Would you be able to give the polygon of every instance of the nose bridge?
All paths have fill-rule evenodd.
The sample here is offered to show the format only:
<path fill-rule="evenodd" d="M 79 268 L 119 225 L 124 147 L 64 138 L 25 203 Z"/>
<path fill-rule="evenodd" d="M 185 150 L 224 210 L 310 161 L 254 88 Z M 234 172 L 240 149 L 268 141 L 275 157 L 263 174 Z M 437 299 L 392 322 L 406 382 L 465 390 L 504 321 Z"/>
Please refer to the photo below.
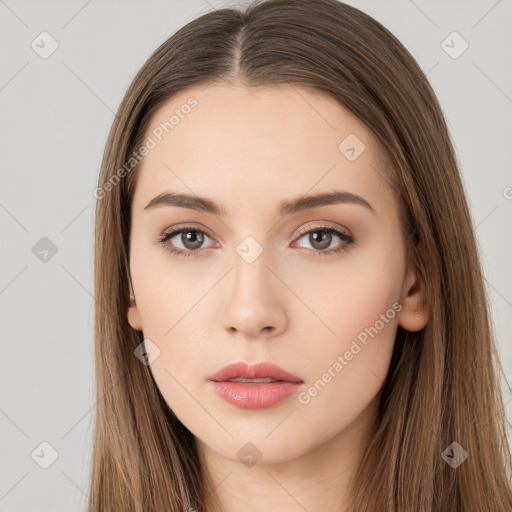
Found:
<path fill-rule="evenodd" d="M 232 293 L 240 299 L 247 295 L 256 298 L 272 294 L 269 289 L 272 285 L 268 277 L 271 273 L 267 267 L 269 264 L 269 252 L 263 241 L 259 243 L 254 236 L 246 236 L 235 249 L 236 253 L 233 258 L 232 288 Z"/>
<path fill-rule="evenodd" d="M 223 321 L 225 328 L 238 331 L 243 331 L 252 336 L 256 336 L 263 328 L 272 328 L 279 331 L 285 323 L 285 313 L 280 299 L 282 290 L 278 290 L 279 282 L 268 268 L 272 266 L 270 252 L 255 237 L 246 236 L 235 249 L 236 254 L 233 255 L 233 269 L 226 301 Z"/>

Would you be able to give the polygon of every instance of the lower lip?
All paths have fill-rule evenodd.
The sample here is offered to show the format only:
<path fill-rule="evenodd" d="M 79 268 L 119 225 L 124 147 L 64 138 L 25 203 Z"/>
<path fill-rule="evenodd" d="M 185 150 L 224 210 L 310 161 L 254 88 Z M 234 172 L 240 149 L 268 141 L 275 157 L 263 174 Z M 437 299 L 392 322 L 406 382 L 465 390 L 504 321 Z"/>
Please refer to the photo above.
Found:
<path fill-rule="evenodd" d="M 279 381 L 268 383 L 254 383 L 256 384 L 225 381 L 210 381 L 216 393 L 227 402 L 238 407 L 246 409 L 261 409 L 270 407 L 297 393 L 303 383 L 299 382 Z"/>

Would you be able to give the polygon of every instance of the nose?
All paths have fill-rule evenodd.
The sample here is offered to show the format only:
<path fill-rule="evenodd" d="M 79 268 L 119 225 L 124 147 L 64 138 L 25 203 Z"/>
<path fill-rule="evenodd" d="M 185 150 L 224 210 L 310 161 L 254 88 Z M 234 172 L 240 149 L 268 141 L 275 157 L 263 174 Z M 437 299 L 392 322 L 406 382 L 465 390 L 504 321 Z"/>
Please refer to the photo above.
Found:
<path fill-rule="evenodd" d="M 234 266 L 228 279 L 226 298 L 222 315 L 223 327 L 232 334 L 237 334 L 249 339 L 273 337 L 278 335 L 287 328 L 287 317 L 284 305 L 286 298 L 284 285 L 275 275 L 275 269 L 270 270 L 265 251 L 260 255 L 253 263 L 248 263 L 236 254 L 234 260 Z"/>

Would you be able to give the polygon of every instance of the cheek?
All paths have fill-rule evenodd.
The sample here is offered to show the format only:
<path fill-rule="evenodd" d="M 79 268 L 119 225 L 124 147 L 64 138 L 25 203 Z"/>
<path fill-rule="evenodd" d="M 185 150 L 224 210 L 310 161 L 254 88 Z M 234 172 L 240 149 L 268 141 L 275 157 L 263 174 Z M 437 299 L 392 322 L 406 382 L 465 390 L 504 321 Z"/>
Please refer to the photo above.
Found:
<path fill-rule="evenodd" d="M 157 243 L 153 245 L 147 240 L 133 237 L 130 259 L 130 270 L 138 308 L 144 328 L 144 336 L 151 339 L 160 340 L 164 343 L 171 339 L 175 331 L 182 322 L 186 323 L 188 314 L 204 293 L 192 274 L 181 271 L 180 265 L 173 262 L 170 254 Z"/>
<path fill-rule="evenodd" d="M 399 296 L 393 292 L 395 286 L 389 279 L 380 281 L 378 288 L 373 281 L 379 276 L 371 272 L 356 280 L 358 285 L 352 287 L 349 277 L 345 282 L 348 287 L 335 293 L 336 306 L 326 302 L 325 321 L 334 332 L 316 339 L 316 346 L 309 345 L 307 349 L 307 386 L 303 392 L 297 396 L 303 427 L 307 432 L 315 432 L 322 428 L 322 436 L 327 438 L 346 428 L 352 423 L 356 421 L 377 397 L 388 372 L 395 341 L 397 325 L 397 316 L 400 305 L 393 300 Z"/>
<path fill-rule="evenodd" d="M 311 314 L 302 309 L 303 314 L 290 322 L 300 324 L 307 330 L 309 326 L 313 336 L 313 330 L 318 333 L 316 337 L 325 341 L 328 347 L 336 347 L 336 350 L 342 350 L 359 335 L 364 338 L 365 329 L 370 328 L 376 324 L 379 332 L 386 333 L 396 325 L 397 308 L 402 286 L 404 261 L 398 237 L 394 245 L 388 242 L 390 238 L 383 235 L 370 245 L 347 252 L 333 263 L 310 265 L 299 270 L 291 269 L 285 279 L 295 292 L 310 308 Z"/>
<path fill-rule="evenodd" d="M 141 240 L 138 246 L 133 246 L 130 264 L 131 274 L 139 312 L 142 320 L 144 338 L 152 341 L 159 348 L 159 355 L 151 364 L 150 369 L 158 386 L 167 402 L 173 406 L 181 402 L 191 404 L 190 397 L 185 390 L 194 393 L 204 376 L 201 372 L 201 362 L 205 357 L 206 346 L 210 341 L 205 323 L 206 313 L 211 313 L 212 303 L 208 292 L 218 279 L 210 272 L 199 278 L 193 264 L 187 263 L 187 271 L 172 261 L 168 253 L 162 248 L 147 248 Z"/>
<path fill-rule="evenodd" d="M 375 396 L 382 385 L 389 368 L 398 323 L 397 317 L 401 307 L 399 303 L 403 270 L 402 253 L 398 250 L 389 250 L 382 244 L 349 256 L 327 274 L 320 276 L 316 273 L 310 274 L 300 293 L 306 294 L 309 288 L 309 302 L 322 321 L 323 325 L 312 315 L 303 316 L 301 321 L 305 330 L 315 342 L 304 346 L 308 361 L 307 370 L 311 386 L 303 396 L 302 405 L 311 404 L 311 408 L 319 411 L 324 407 L 330 408 L 346 418 L 352 418 L 364 409 Z M 318 283 L 324 283 L 324 288 L 318 289 Z"/>

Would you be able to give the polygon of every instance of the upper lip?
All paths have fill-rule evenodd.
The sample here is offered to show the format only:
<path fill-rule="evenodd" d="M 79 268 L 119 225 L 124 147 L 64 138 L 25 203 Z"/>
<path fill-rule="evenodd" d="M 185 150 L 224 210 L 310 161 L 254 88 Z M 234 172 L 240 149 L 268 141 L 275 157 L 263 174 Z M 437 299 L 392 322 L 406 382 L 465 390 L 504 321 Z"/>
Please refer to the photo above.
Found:
<path fill-rule="evenodd" d="M 304 382 L 301 378 L 287 372 L 280 367 L 272 363 L 266 362 L 250 365 L 244 362 L 237 362 L 225 366 L 212 376 L 208 378 L 208 380 L 219 381 L 227 381 L 227 380 L 239 377 L 246 378 L 264 378 L 271 377 L 277 380 L 292 382 Z"/>

